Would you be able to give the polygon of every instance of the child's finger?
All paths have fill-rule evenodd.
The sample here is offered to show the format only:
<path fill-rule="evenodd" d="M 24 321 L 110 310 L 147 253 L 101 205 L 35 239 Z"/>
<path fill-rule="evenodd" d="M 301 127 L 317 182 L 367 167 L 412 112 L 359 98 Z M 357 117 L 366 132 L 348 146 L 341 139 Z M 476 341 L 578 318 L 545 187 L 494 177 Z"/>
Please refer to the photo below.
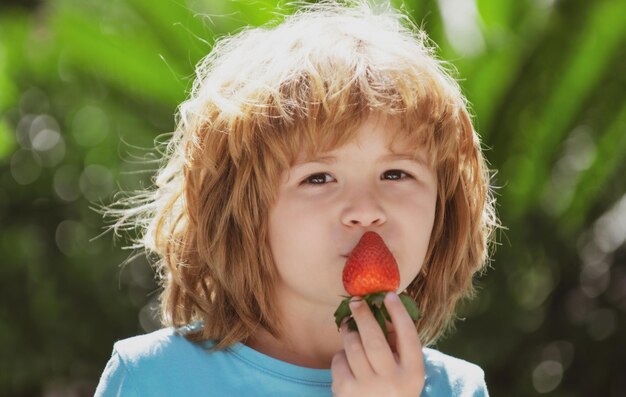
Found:
<path fill-rule="evenodd" d="M 394 325 L 394 329 L 396 336 L 396 348 L 402 365 L 408 368 L 414 369 L 424 373 L 424 362 L 421 342 L 413 321 L 404 307 L 398 296 L 394 293 L 389 292 L 385 297 L 385 304 Z"/>
<path fill-rule="evenodd" d="M 353 381 L 355 379 L 350 367 L 344 350 L 336 353 L 331 362 L 331 366 L 332 388 L 335 394 L 337 388 L 341 388 L 344 383 Z"/>
<path fill-rule="evenodd" d="M 388 343 L 379 324 L 376 320 L 368 305 L 364 301 L 358 302 L 351 302 L 350 305 L 351 310 L 358 327 L 361 341 L 369 363 L 374 372 L 380 374 L 384 374 L 390 372 L 395 367 L 396 363 Z"/>
<path fill-rule="evenodd" d="M 347 360 L 348 363 L 352 372 L 357 379 L 369 376 L 373 373 L 373 370 L 366 355 L 359 333 L 349 330 L 346 324 L 344 324 L 341 329 L 344 342 L 344 349 Z"/>

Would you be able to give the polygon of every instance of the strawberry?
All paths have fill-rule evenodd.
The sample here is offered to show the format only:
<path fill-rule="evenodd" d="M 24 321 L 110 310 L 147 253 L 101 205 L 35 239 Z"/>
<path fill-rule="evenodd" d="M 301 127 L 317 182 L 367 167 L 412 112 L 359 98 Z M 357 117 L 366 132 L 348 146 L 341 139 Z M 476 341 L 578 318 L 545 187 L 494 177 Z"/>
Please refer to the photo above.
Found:
<path fill-rule="evenodd" d="M 385 320 L 392 321 L 383 303 L 384 296 L 387 292 L 397 290 L 400 284 L 400 275 L 397 262 L 381 237 L 376 232 L 368 231 L 362 237 L 348 258 L 343 270 L 342 278 L 344 287 L 348 294 L 335 312 L 335 320 L 338 327 L 347 316 L 349 328 L 353 330 L 357 329 L 349 307 L 349 303 L 353 297 L 361 297 L 369 306 L 386 336 L 387 332 Z M 414 301 L 407 294 L 399 294 L 400 298 L 413 320 L 416 321 L 419 315 L 419 311 Z"/>
<path fill-rule="evenodd" d="M 376 232 L 368 231 L 362 237 L 350 255 L 344 267 L 342 277 L 344 287 L 350 296 L 363 296 L 371 293 L 391 291 L 395 291 L 399 287 L 400 281 L 400 275 L 398 266 L 392 254 L 385 244 L 382 238 Z"/>

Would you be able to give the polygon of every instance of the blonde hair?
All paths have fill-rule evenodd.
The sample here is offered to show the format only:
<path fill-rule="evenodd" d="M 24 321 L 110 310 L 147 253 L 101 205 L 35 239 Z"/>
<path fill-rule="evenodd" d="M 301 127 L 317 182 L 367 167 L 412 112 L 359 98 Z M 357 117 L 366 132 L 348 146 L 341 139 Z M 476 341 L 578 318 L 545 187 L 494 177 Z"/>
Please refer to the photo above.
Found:
<path fill-rule="evenodd" d="M 117 217 L 116 230 L 130 224 L 139 226 L 142 233 L 136 245 L 158 255 L 157 269 L 162 281 L 161 315 L 164 326 L 181 326 L 202 319 L 205 327 L 187 337 L 193 340 L 214 339 L 219 349 L 247 339 L 260 325 L 276 337 L 281 333 L 273 299 L 277 276 L 268 240 L 268 212 L 275 200 L 280 179 L 302 150 L 312 154 L 341 146 L 353 138 L 358 126 L 372 113 L 380 113 L 399 122 L 398 134 L 427 149 L 438 178 L 438 197 L 432 235 L 422 271 L 407 289 L 424 313 L 416 326 L 425 345 L 433 343 L 454 321 L 454 309 L 461 298 L 473 294 L 472 277 L 487 264 L 489 243 L 497 221 L 489 184 L 490 176 L 462 93 L 427 43 L 427 37 L 405 16 L 387 6 L 377 10 L 363 1 L 346 5 L 328 2 L 305 6 L 275 27 L 250 28 L 217 42 L 210 54 L 199 64 L 191 95 L 179 108 L 178 123 L 162 165 L 156 177 L 154 189 L 119 203 L 125 208 L 109 212 Z"/>

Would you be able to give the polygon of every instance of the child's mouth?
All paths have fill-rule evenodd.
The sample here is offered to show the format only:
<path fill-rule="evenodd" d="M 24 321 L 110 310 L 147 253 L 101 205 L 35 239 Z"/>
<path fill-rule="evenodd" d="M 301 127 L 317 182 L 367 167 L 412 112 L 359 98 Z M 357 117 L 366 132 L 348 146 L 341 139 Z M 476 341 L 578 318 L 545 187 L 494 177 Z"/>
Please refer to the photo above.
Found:
<path fill-rule="evenodd" d="M 344 288 L 348 294 L 334 313 L 336 323 L 339 328 L 344 319 L 348 318 L 349 329 L 356 330 L 356 325 L 348 305 L 354 296 L 366 302 L 374 314 L 385 335 L 387 334 L 386 320 L 391 321 L 383 302 L 385 294 L 390 291 L 396 292 L 400 284 L 400 274 L 397 262 L 382 238 L 375 232 L 370 232 L 365 233 L 349 255 L 340 255 L 346 259 L 342 275 Z M 412 318 L 415 322 L 419 315 L 419 311 L 414 301 L 407 295 L 401 294 L 400 297 Z"/>

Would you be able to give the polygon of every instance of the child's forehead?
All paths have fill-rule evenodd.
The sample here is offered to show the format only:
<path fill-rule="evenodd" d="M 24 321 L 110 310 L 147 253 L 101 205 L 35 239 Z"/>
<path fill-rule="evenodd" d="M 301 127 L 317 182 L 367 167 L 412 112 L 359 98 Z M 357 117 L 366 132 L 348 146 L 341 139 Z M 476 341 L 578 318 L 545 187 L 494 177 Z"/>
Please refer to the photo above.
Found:
<path fill-rule="evenodd" d="M 349 131 L 345 131 L 345 139 L 327 139 L 328 135 L 321 131 L 314 134 L 309 142 L 299 146 L 297 151 L 293 157 L 295 164 L 307 162 L 326 155 L 330 155 L 335 151 L 346 145 L 353 143 L 358 143 L 368 127 L 368 132 L 372 134 L 382 135 L 380 142 L 384 142 L 384 150 L 391 154 L 405 154 L 410 153 L 417 159 L 423 160 L 421 150 L 423 146 L 422 140 L 415 131 L 412 132 L 402 126 L 399 120 L 384 116 L 378 115 L 374 115 L 364 120 L 358 126 L 354 126 Z M 342 131 L 335 131 L 335 134 L 340 134 Z"/>

